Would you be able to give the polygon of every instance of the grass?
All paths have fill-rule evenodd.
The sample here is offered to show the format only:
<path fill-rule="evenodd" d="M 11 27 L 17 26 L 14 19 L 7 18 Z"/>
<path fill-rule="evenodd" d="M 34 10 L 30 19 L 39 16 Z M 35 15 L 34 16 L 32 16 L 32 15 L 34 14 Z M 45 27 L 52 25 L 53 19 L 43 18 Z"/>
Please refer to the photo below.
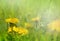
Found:
<path fill-rule="evenodd" d="M 54 32 L 53 33 L 48 31 L 48 29 L 47 29 L 47 23 L 51 22 L 52 20 L 54 20 L 55 18 L 58 19 L 59 18 L 60 19 L 60 12 L 59 9 L 60 9 L 60 3 L 59 3 L 60 2 L 59 0 L 52 0 L 52 1 L 51 0 L 23 0 L 23 1 L 22 0 L 20 1 L 20 0 L 11 0 L 11 1 L 10 0 L 0 0 L 0 41 L 60 41 L 60 33 Z M 22 36 L 16 33 L 14 34 L 12 33 L 10 34 L 10 33 L 7 33 L 7 29 L 8 29 L 7 23 L 5 21 L 6 18 L 18 18 L 20 22 L 16 24 L 19 27 L 25 28 L 28 29 L 29 33 L 27 35 L 24 35 Z M 38 17 L 41 19 L 37 21 L 33 21 L 30 19 Z M 30 27 L 25 26 L 25 23 L 28 23 L 31 24 Z M 51 4 L 50 4 L 50 1 L 51 1 Z M 47 17 L 46 15 L 48 15 Z M 49 10 L 47 11 L 47 10 Z M 41 18 L 40 17 L 41 17 Z"/>

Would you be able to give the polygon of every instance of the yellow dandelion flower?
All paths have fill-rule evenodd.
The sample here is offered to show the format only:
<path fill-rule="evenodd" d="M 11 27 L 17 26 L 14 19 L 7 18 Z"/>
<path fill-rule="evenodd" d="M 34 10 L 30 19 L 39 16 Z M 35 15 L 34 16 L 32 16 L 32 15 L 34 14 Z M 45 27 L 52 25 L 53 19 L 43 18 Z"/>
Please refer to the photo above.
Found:
<path fill-rule="evenodd" d="M 13 31 L 18 32 L 19 28 L 14 26 L 13 29 Z"/>
<path fill-rule="evenodd" d="M 12 28 L 10 26 L 8 29 L 8 32 L 12 32 Z"/>
<path fill-rule="evenodd" d="M 31 24 L 29 23 L 25 23 L 25 27 L 31 27 Z"/>
<path fill-rule="evenodd" d="M 18 33 L 24 35 L 28 34 L 28 30 L 23 28 L 19 28 L 19 29 Z"/>
<path fill-rule="evenodd" d="M 34 17 L 36 18 L 32 18 L 32 21 L 39 21 L 41 19 L 38 17 Z"/>
<path fill-rule="evenodd" d="M 4 20 L 9 23 L 16 23 L 20 21 L 16 18 L 11 18 Z"/>
<path fill-rule="evenodd" d="M 48 28 L 52 30 L 56 30 L 56 31 L 60 32 L 60 20 L 56 20 L 48 24 Z"/>

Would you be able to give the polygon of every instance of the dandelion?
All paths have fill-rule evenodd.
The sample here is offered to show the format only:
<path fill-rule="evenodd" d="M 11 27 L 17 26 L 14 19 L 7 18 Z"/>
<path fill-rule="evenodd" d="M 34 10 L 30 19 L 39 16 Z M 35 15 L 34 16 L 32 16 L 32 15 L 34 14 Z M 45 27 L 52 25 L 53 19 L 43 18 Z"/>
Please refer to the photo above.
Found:
<path fill-rule="evenodd" d="M 16 23 L 20 21 L 16 18 L 9 18 L 5 20 L 7 23 Z"/>
<path fill-rule="evenodd" d="M 13 31 L 18 32 L 19 28 L 14 26 L 13 29 Z"/>
<path fill-rule="evenodd" d="M 60 32 L 60 20 L 56 20 L 48 24 L 48 28 L 54 31 L 54 30 L 58 32 Z"/>
<path fill-rule="evenodd" d="M 22 35 L 24 35 L 28 34 L 28 30 L 23 28 L 19 28 L 19 29 L 18 33 Z"/>
<path fill-rule="evenodd" d="M 8 29 L 8 32 L 12 32 L 12 28 L 10 26 Z"/>
<path fill-rule="evenodd" d="M 39 21 L 41 19 L 38 17 L 34 17 L 36 18 L 32 18 L 32 21 Z"/>
<path fill-rule="evenodd" d="M 14 25 L 13 30 L 13 31 L 19 34 L 24 35 L 28 34 L 28 30 L 20 27 L 15 27 Z"/>

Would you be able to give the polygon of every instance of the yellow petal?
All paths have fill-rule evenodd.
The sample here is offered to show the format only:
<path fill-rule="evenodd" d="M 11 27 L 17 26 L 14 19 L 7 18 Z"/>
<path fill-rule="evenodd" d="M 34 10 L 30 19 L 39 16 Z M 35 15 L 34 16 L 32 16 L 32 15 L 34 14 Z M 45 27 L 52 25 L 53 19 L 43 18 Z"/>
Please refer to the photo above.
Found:
<path fill-rule="evenodd" d="M 52 30 L 56 30 L 56 31 L 60 32 L 60 20 L 56 20 L 52 21 L 52 22 L 48 24 L 48 28 Z"/>
<path fill-rule="evenodd" d="M 10 26 L 8 29 L 8 32 L 11 32 L 12 30 L 12 28 Z"/>
<path fill-rule="evenodd" d="M 11 23 L 16 23 L 20 21 L 16 18 L 9 18 L 5 20 L 6 22 Z"/>
<path fill-rule="evenodd" d="M 32 18 L 32 21 L 39 21 L 41 19 L 38 17 L 34 17 L 36 18 Z"/>

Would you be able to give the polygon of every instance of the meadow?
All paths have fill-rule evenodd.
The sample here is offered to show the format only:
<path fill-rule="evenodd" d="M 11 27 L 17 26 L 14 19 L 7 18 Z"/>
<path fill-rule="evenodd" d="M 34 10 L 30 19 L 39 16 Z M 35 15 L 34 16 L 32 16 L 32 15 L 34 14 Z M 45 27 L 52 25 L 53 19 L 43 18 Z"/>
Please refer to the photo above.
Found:
<path fill-rule="evenodd" d="M 0 0 L 0 41 L 60 41 L 60 0 Z"/>

